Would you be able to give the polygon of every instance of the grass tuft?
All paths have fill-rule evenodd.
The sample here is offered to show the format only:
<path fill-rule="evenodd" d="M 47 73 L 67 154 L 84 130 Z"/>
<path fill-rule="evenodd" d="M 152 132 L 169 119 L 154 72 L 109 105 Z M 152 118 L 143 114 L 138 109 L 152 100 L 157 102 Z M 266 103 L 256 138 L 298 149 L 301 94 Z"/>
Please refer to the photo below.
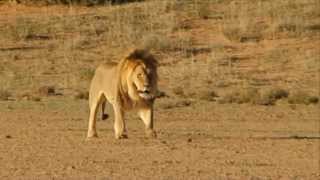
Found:
<path fill-rule="evenodd" d="M 87 91 L 77 91 L 74 95 L 74 99 L 81 99 L 88 100 L 89 98 L 89 92 Z"/>
<path fill-rule="evenodd" d="M 38 91 L 39 95 L 42 96 L 51 96 L 56 95 L 55 88 L 54 86 L 43 86 L 39 88 Z"/>

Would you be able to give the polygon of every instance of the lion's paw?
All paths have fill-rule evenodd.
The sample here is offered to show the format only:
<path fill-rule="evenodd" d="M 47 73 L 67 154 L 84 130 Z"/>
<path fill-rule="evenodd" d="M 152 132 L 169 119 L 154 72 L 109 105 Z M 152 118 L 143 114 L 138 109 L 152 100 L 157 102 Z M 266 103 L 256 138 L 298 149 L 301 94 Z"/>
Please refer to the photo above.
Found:
<path fill-rule="evenodd" d="M 88 132 L 87 136 L 87 140 L 95 138 L 99 137 L 98 136 L 96 132 Z"/>
<path fill-rule="evenodd" d="M 146 130 L 146 132 L 145 133 L 147 138 L 157 138 L 157 134 L 156 131 L 152 130 Z"/>
<path fill-rule="evenodd" d="M 128 139 L 128 135 L 126 134 L 119 134 L 121 135 L 116 135 L 115 138 L 118 139 Z"/>

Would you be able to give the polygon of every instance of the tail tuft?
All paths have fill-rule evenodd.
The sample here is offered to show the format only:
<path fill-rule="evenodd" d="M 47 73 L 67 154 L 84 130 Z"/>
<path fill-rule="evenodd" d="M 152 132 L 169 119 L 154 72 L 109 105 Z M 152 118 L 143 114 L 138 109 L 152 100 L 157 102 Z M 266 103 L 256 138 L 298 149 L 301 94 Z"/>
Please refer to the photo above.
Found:
<path fill-rule="evenodd" d="M 102 114 L 102 120 L 105 120 L 109 118 L 109 115 L 107 114 Z"/>

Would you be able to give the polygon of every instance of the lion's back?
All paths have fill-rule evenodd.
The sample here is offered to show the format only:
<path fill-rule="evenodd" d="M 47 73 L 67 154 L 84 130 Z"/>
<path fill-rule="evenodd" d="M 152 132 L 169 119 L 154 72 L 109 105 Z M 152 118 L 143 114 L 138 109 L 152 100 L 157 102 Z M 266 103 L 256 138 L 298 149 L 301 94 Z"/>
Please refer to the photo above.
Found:
<path fill-rule="evenodd" d="M 92 80 L 102 85 L 105 85 L 105 82 L 114 79 L 117 75 L 117 63 L 109 62 L 111 63 L 104 63 L 99 66 L 96 70 L 93 78 L 95 78 Z"/>

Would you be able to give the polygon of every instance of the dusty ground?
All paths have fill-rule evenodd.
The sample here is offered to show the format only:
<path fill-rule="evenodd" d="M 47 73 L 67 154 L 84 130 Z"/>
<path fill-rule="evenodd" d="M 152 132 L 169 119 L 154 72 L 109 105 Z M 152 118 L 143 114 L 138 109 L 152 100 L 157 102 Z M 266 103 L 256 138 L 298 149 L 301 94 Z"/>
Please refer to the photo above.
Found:
<path fill-rule="evenodd" d="M 143 123 L 132 114 L 128 116 L 129 139 L 123 140 L 114 140 L 111 121 L 99 121 L 98 126 L 99 138 L 91 141 L 85 141 L 88 114 L 86 107 L 86 101 L 65 100 L 65 98 L 57 98 L 38 103 L 28 102 L 13 102 L 1 103 L 0 108 L 1 133 L 0 142 L 1 146 L 0 155 L 0 179 L 7 179 L 319 179 L 319 113 L 317 106 L 304 106 L 292 107 L 288 106 L 274 107 L 268 107 L 245 105 L 218 105 L 214 103 L 197 103 L 188 107 L 175 108 L 168 110 L 159 107 L 164 99 L 159 100 L 156 107 L 156 128 L 158 132 L 158 139 L 145 139 L 143 132 Z M 68 104 L 68 109 L 57 106 L 62 104 Z"/>
<path fill-rule="evenodd" d="M 274 2 L 273 0 L 255 1 L 248 0 L 238 1 L 227 0 L 223 1 L 164 1 L 150 0 L 145 2 L 103 7 L 25 6 L 0 2 L 0 179 L 197 179 L 320 179 L 320 113 L 319 109 L 320 37 L 320 3 L 316 0 Z M 159 60 L 159 89 L 167 95 L 157 100 L 155 107 L 156 128 L 158 133 L 158 139 L 148 139 L 144 137 L 143 124 L 134 113 L 129 113 L 127 117 L 129 139 L 114 140 L 112 118 L 105 121 L 98 121 L 98 139 L 86 141 L 88 114 L 87 100 L 77 95 L 85 95 L 94 70 L 97 65 L 105 61 L 116 61 L 132 46 L 149 47 Z M 273 101 L 273 96 L 263 96 L 263 91 L 272 88 L 289 94 Z M 55 93 L 38 92 L 49 86 L 54 89 Z M 253 93 L 252 88 L 262 94 Z M 266 99 L 256 99 L 260 95 Z"/>

